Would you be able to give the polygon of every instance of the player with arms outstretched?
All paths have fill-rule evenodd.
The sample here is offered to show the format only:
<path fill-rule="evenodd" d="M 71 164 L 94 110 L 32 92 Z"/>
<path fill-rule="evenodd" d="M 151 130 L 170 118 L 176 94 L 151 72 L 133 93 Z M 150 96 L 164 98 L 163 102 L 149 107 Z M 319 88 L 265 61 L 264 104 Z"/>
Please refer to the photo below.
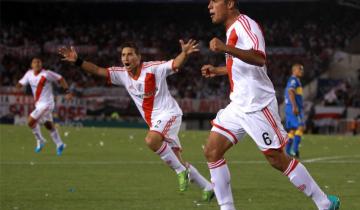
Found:
<path fill-rule="evenodd" d="M 46 141 L 44 137 L 42 136 L 40 128 L 39 123 L 44 123 L 45 127 L 50 131 L 51 138 L 56 145 L 56 151 L 57 155 L 61 155 L 65 147 L 65 145 L 62 140 L 53 122 L 53 118 L 52 114 L 55 105 L 53 91 L 51 83 L 59 83 L 66 93 L 65 98 L 67 100 L 72 100 L 72 94 L 69 90 L 68 85 L 65 80 L 62 76 L 52 71 L 43 69 L 41 59 L 37 57 L 34 57 L 31 62 L 31 69 L 27 71 L 25 75 L 21 78 L 16 86 L 19 91 L 23 86 L 30 85 L 34 97 L 35 105 L 35 110 L 33 110 L 28 118 L 28 125 L 32 130 L 35 137 L 37 141 L 37 145 L 35 149 L 36 154 L 40 152 L 44 146 Z"/>
<path fill-rule="evenodd" d="M 303 65 L 297 63 L 292 66 L 292 75 L 288 80 L 287 85 L 285 91 L 285 110 L 286 128 L 288 132 L 289 141 L 287 142 L 286 149 L 286 153 L 299 159 L 300 155 L 299 150 L 299 146 L 304 130 L 304 120 L 303 99 L 303 95 L 302 97 L 303 92 L 302 85 L 300 79 L 304 75 Z"/>
<path fill-rule="evenodd" d="M 239 12 L 236 0 L 210 0 L 208 6 L 213 24 L 223 24 L 226 29 L 226 43 L 215 37 L 210 42 L 210 51 L 226 54 L 226 67 L 215 67 L 211 65 L 203 65 L 202 70 L 203 77 L 211 77 L 222 75 L 228 75 L 230 83 L 230 98 L 231 102 L 226 108 L 219 111 L 216 117 L 212 122 L 212 128 L 205 147 L 205 154 L 211 174 L 211 180 L 214 184 L 214 190 L 221 210 L 235 210 L 230 181 L 230 173 L 224 155 L 227 151 L 247 134 L 253 139 L 266 158 L 273 167 L 289 177 L 290 181 L 300 190 L 312 198 L 319 210 L 331 210 L 338 209 L 340 204 L 339 199 L 334 196 L 327 196 L 319 187 L 302 164 L 295 159 L 289 157 L 284 153 L 283 148 L 287 140 L 287 134 L 282 125 L 278 112 L 278 108 L 273 85 L 267 75 L 266 66 L 265 41 L 259 25 L 249 17 Z"/>
<path fill-rule="evenodd" d="M 198 46 L 195 41 L 191 40 L 186 43 L 180 40 L 182 51 L 176 58 L 168 61 L 142 62 L 141 55 L 137 46 L 131 42 L 122 44 L 121 57 L 123 67 L 118 67 L 102 68 L 90 62 L 81 60 L 77 55 L 74 48 L 62 48 L 59 53 L 64 57 L 64 60 L 72 62 L 79 66 L 87 72 L 103 77 L 107 78 L 109 82 L 115 85 L 123 85 L 126 89 L 135 103 L 142 116 L 148 125 L 149 130 L 145 138 L 145 141 L 148 147 L 159 155 L 161 159 L 177 173 L 179 182 L 179 188 L 181 192 L 186 191 L 188 185 L 189 179 L 199 185 L 203 190 L 203 200 L 210 201 L 214 195 L 211 184 L 198 172 L 196 168 L 182 160 L 181 155 L 181 147 L 178 135 L 182 119 L 182 112 L 176 101 L 170 94 L 166 80 L 167 76 L 175 73 L 180 69 L 191 54 L 195 52 L 199 51 Z"/>

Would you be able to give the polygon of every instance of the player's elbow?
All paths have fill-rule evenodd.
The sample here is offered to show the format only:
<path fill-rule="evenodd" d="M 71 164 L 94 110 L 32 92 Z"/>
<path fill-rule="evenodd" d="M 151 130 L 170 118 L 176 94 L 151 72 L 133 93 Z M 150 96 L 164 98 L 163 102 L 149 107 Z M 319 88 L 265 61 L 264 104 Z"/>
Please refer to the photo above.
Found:
<path fill-rule="evenodd" d="M 266 57 L 264 53 L 260 51 L 254 51 L 254 65 L 261 67 L 263 67 L 266 63 Z"/>
<path fill-rule="evenodd" d="M 64 84 L 65 82 L 64 78 L 62 77 L 58 79 L 58 81 L 60 84 Z"/>
<path fill-rule="evenodd" d="M 260 58 L 257 63 L 256 65 L 260 67 L 263 67 L 265 65 L 266 61 L 264 58 Z"/>
<path fill-rule="evenodd" d="M 173 62 L 171 67 L 173 71 L 178 72 L 182 65 L 179 63 L 175 61 Z"/>
<path fill-rule="evenodd" d="M 95 74 L 101 77 L 107 78 L 109 76 L 108 73 L 107 69 L 105 68 L 98 68 Z"/>
<path fill-rule="evenodd" d="M 266 58 L 262 55 L 259 54 L 257 57 L 257 60 L 256 65 L 260 67 L 263 67 L 266 63 Z"/>

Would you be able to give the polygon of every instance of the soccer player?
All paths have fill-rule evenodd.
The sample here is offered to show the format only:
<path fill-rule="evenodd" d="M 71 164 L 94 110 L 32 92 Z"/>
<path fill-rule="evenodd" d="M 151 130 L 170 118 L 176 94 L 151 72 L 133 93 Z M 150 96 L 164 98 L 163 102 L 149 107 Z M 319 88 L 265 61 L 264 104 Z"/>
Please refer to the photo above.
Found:
<path fill-rule="evenodd" d="M 266 58 L 264 37 L 258 24 L 247 16 L 239 12 L 236 0 L 210 0 L 208 6 L 212 22 L 216 24 L 223 24 L 226 29 L 226 43 L 215 37 L 210 42 L 210 51 L 226 54 L 226 66 L 216 67 L 209 65 L 204 65 L 201 70 L 204 77 L 211 77 L 222 75 L 228 75 L 230 83 L 230 98 L 231 102 L 226 108 L 219 111 L 216 117 L 212 122 L 212 128 L 204 150 L 210 171 L 216 197 L 221 210 L 235 210 L 230 181 L 230 173 L 224 155 L 227 151 L 247 134 L 252 138 L 272 166 L 283 173 L 300 190 L 312 199 L 320 210 L 329 210 L 338 209 L 340 203 L 338 198 L 334 196 L 327 196 L 319 187 L 302 164 L 295 159 L 291 158 L 284 153 L 282 149 L 287 140 L 287 134 L 281 125 L 275 93 L 272 83 L 266 74 Z"/>
<path fill-rule="evenodd" d="M 286 124 L 286 128 L 288 131 L 288 135 L 289 139 L 286 146 L 286 150 L 287 154 L 294 157 L 299 158 L 299 144 L 300 144 L 304 129 L 304 124 L 303 117 L 304 119 L 303 104 L 303 99 L 302 97 L 303 91 L 300 79 L 304 75 L 303 65 L 297 63 L 292 66 L 292 76 L 288 80 L 287 85 L 285 91 L 285 104 Z"/>
<path fill-rule="evenodd" d="M 25 75 L 20 79 L 16 86 L 19 91 L 23 86 L 30 85 L 34 97 L 35 105 L 35 110 L 32 111 L 28 118 L 28 126 L 31 128 L 37 142 L 35 149 L 36 154 L 40 152 L 44 146 L 46 141 L 41 132 L 40 128 L 39 123 L 44 123 L 46 129 L 50 131 L 51 138 L 56 145 L 56 153 L 60 156 L 63 152 L 65 145 L 62 140 L 53 122 L 53 118 L 52 114 L 55 105 L 53 91 L 51 83 L 59 83 L 66 93 L 65 98 L 67 100 L 72 100 L 72 95 L 69 90 L 68 85 L 64 78 L 60 75 L 52 71 L 43 69 L 42 65 L 42 61 L 39 57 L 34 57 L 31 62 L 31 69 L 27 71 Z"/>
<path fill-rule="evenodd" d="M 197 170 L 196 168 L 182 160 L 181 155 L 182 150 L 178 136 L 179 131 L 182 119 L 182 112 L 176 101 L 170 94 L 166 80 L 167 76 L 178 72 L 190 55 L 199 50 L 196 41 L 190 40 L 186 43 L 180 40 L 182 51 L 176 58 L 168 61 L 162 61 L 142 62 L 139 50 L 135 43 L 130 42 L 122 44 L 121 57 L 123 67 L 114 67 L 106 68 L 100 67 L 88 61 L 84 61 L 78 57 L 74 48 L 61 48 L 59 51 L 66 61 L 73 62 L 87 72 L 103 77 L 107 78 L 109 82 L 115 85 L 123 85 L 126 89 L 135 103 L 143 118 L 149 126 L 149 130 L 145 138 L 146 145 L 154 152 L 157 153 L 164 162 L 166 164 L 177 173 L 180 192 L 187 191 L 189 180 L 194 182 L 203 189 L 202 199 L 209 202 L 214 195 L 211 183 L 204 178 Z"/>

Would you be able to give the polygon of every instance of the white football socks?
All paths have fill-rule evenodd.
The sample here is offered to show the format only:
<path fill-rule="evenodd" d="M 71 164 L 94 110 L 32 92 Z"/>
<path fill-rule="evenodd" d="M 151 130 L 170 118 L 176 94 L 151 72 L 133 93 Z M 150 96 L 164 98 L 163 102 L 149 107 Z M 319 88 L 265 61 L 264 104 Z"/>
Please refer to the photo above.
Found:
<path fill-rule="evenodd" d="M 168 144 L 164 141 L 161 147 L 156 152 L 164 162 L 178 174 L 186 170 L 185 166 L 182 165 L 178 158 Z"/>
<path fill-rule="evenodd" d="M 59 134 L 57 130 L 57 129 L 54 128 L 50 133 L 51 136 L 53 141 L 56 145 L 58 147 L 62 145 L 63 143 Z"/>
<path fill-rule="evenodd" d="M 207 163 L 210 170 L 211 177 L 211 181 L 213 184 L 214 190 L 217 200 L 221 210 L 235 210 L 235 208 L 231 189 L 230 180 L 230 173 L 227 165 L 225 159 L 220 159 L 219 161 Z"/>
<path fill-rule="evenodd" d="M 284 173 L 284 175 L 288 176 L 291 182 L 301 191 L 308 196 L 311 197 L 314 202 L 318 208 L 320 210 L 327 210 L 329 209 L 331 204 L 327 197 L 327 196 L 320 188 L 310 175 L 305 167 L 299 162 L 295 159 L 293 159 L 290 163 L 287 169 Z"/>
<path fill-rule="evenodd" d="M 190 181 L 194 182 L 197 185 L 202 189 L 208 191 L 212 190 L 212 185 L 208 180 L 203 177 L 195 167 L 190 164 L 189 165 L 188 167 L 189 171 L 189 175 Z"/>
<path fill-rule="evenodd" d="M 32 131 L 34 135 L 37 142 L 37 147 L 41 146 L 39 145 L 45 143 L 46 141 L 44 137 L 43 137 L 41 132 L 40 127 L 37 123 L 36 125 L 33 129 L 32 127 Z"/>

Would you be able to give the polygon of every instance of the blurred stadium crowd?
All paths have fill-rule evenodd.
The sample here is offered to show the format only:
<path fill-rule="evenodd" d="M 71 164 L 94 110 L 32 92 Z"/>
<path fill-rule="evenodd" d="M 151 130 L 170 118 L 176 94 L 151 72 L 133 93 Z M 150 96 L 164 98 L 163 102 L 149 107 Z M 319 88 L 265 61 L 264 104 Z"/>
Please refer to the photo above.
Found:
<path fill-rule="evenodd" d="M 162 18 L 155 21 L 151 18 L 144 16 L 133 19 L 129 17 L 121 18 L 108 14 L 107 18 L 96 18 L 89 20 L 79 18 L 53 19 L 44 18 L 34 24 L 31 20 L 18 18 L 2 21 L 0 35 L 0 44 L 5 50 L 0 53 L 1 64 L 0 69 L 0 86 L 14 86 L 28 68 L 32 53 L 41 57 L 44 63 L 45 68 L 54 70 L 65 76 L 74 91 L 80 93 L 83 88 L 103 86 L 107 83 L 99 78 L 86 75 L 75 67 L 62 62 L 56 52 L 56 48 L 63 45 L 73 45 L 83 49 L 81 56 L 85 59 L 102 66 L 120 65 L 118 48 L 123 41 L 134 40 L 140 47 L 144 60 L 159 60 L 170 59 L 176 55 L 180 49 L 178 42 L 180 38 L 193 38 L 200 41 L 201 53 L 190 59 L 182 71 L 177 75 L 171 76 L 168 81 L 172 94 L 179 98 L 217 98 L 226 99 L 228 95 L 228 82 L 226 77 L 207 80 L 201 78 L 200 67 L 204 64 L 209 63 L 219 65 L 225 62 L 224 56 L 211 53 L 207 50 L 208 42 L 215 36 L 224 38 L 224 28 L 212 26 L 206 12 L 201 10 L 200 14 L 204 14 L 204 18 L 196 18 L 191 12 L 189 17 L 185 19 L 178 18 L 174 21 Z M 340 11 L 341 15 L 335 11 L 331 12 L 320 7 L 312 10 L 302 10 L 285 18 L 275 15 L 283 12 L 283 7 L 271 11 L 272 15 L 267 16 L 259 11 L 256 7 L 249 6 L 249 11 L 244 12 L 258 21 L 262 27 L 265 35 L 267 48 L 267 61 L 268 73 L 275 86 L 279 100 L 282 101 L 283 89 L 290 74 L 290 67 L 293 62 L 303 63 L 305 67 L 305 77 L 302 84 L 310 82 L 326 70 L 334 50 L 346 47 L 351 39 L 360 32 L 360 22 L 354 22 L 358 16 L 353 12 Z M 359 97 L 359 91 L 343 91 L 349 86 L 345 86 L 334 91 L 334 95 L 327 95 L 344 99 L 341 103 L 346 105 L 360 105 L 355 99 Z M 29 54 L 23 55 L 12 49 L 30 50 Z M 70 14 L 77 11 L 65 10 L 57 9 L 62 14 Z M 48 7 L 44 9 L 38 9 L 41 14 Z M 6 51 L 11 48 L 12 52 Z"/>

